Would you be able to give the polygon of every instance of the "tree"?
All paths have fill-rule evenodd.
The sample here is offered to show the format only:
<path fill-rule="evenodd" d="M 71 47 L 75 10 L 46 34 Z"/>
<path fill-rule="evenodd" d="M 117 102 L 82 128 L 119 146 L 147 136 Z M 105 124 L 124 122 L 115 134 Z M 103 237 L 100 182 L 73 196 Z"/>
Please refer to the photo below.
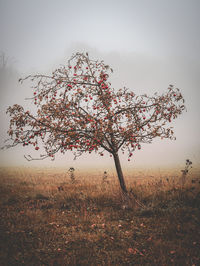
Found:
<path fill-rule="evenodd" d="M 3 53 L 1 50 L 0 55 L 0 73 L 2 73 L 2 77 L 0 78 L 3 78 L 6 74 L 6 72 L 8 76 L 8 74 L 12 75 L 15 71 L 13 68 L 13 66 L 16 62 L 16 60 L 12 57 L 7 56 L 4 51 Z"/>
<path fill-rule="evenodd" d="M 20 80 L 22 82 L 27 79 L 31 79 L 34 84 L 33 100 L 37 108 L 37 112 L 34 116 L 29 110 L 25 111 L 23 107 L 16 104 L 6 110 L 11 115 L 9 133 L 11 143 L 5 146 L 6 148 L 13 147 L 20 144 L 24 146 L 32 144 L 35 150 L 39 150 L 40 143 L 44 146 L 45 154 L 41 154 L 39 159 L 44 159 L 48 157 L 54 159 L 57 152 L 64 153 L 69 150 L 74 152 L 75 158 L 86 152 L 98 152 L 100 156 L 104 156 L 104 151 L 107 151 L 114 160 L 119 181 L 122 191 L 126 193 L 127 190 L 118 154 L 119 150 L 128 151 L 128 159 L 129 161 L 136 149 L 141 149 L 141 143 L 151 143 L 155 137 L 174 139 L 172 127 L 167 127 L 166 124 L 180 115 L 185 108 L 183 97 L 179 90 L 170 84 L 165 93 L 159 96 L 156 93 L 152 96 L 143 95 L 137 96 L 131 91 L 125 87 L 118 90 L 113 89 L 109 80 L 109 74 L 114 71 L 102 61 L 91 60 L 87 53 L 77 53 L 70 58 L 67 65 L 57 69 L 50 75 L 32 75 Z M 30 155 L 25 158 L 30 161 L 34 159 Z"/>
<path fill-rule="evenodd" d="M 2 101 L 3 95 L 3 90 L 6 90 L 12 85 L 13 81 L 17 80 L 18 73 L 15 67 L 16 60 L 12 57 L 7 56 L 5 53 L 6 52 L 0 52 L 0 87 L 2 88 L 0 91 L 0 97 Z"/>

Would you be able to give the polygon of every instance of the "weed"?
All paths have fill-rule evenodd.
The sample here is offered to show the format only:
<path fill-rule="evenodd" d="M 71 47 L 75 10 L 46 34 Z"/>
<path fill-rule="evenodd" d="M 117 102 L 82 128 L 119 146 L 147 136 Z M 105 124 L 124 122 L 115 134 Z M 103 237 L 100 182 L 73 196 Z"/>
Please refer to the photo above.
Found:
<path fill-rule="evenodd" d="M 185 167 L 182 171 L 181 169 L 182 175 L 180 181 L 181 181 L 181 185 L 184 186 L 186 181 L 186 177 L 189 171 L 192 167 L 192 165 L 191 167 L 192 163 L 188 158 L 186 161 Z"/>
<path fill-rule="evenodd" d="M 74 175 L 75 169 L 72 167 L 70 167 L 68 171 L 69 176 L 70 176 L 71 181 L 72 185 L 74 183 L 76 183 L 75 174 Z"/>
<path fill-rule="evenodd" d="M 104 171 L 102 180 L 102 184 L 109 184 L 107 171 Z"/>

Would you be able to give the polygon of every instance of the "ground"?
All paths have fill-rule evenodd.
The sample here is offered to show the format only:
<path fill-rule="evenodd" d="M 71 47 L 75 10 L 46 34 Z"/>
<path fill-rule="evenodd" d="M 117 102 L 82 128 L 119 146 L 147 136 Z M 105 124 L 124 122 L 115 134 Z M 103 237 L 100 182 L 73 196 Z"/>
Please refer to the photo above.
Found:
<path fill-rule="evenodd" d="M 0 168 L 0 209 L 1 215 L 0 228 L 1 232 L 0 247 L 0 265 L 27 265 L 33 265 L 37 266 L 44 265 L 126 265 L 200 265 L 200 181 L 198 172 L 193 176 L 188 175 L 185 185 L 181 184 L 180 179 L 172 175 L 144 177 L 140 172 L 140 177 L 132 175 L 126 178 L 128 189 L 132 191 L 129 196 L 135 195 L 137 199 L 144 207 L 138 206 L 132 197 L 128 208 L 123 208 L 123 200 L 116 177 L 108 175 L 107 179 L 103 181 L 103 174 L 98 176 L 88 175 L 81 176 L 74 173 L 75 181 L 70 179 L 67 171 L 18 168 Z"/>

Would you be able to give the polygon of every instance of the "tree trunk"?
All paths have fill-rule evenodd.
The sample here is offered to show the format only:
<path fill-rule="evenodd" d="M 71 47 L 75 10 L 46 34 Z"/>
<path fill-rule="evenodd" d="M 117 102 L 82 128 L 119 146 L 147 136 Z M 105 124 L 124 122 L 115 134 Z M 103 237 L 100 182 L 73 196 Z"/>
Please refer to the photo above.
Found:
<path fill-rule="evenodd" d="M 117 153 L 113 154 L 113 155 L 115 163 L 115 165 L 118 177 L 120 184 L 120 186 L 123 192 L 126 193 L 127 193 L 127 189 L 126 187 L 124 178 L 123 173 L 121 167 L 121 166 L 119 158 L 118 153 Z"/>

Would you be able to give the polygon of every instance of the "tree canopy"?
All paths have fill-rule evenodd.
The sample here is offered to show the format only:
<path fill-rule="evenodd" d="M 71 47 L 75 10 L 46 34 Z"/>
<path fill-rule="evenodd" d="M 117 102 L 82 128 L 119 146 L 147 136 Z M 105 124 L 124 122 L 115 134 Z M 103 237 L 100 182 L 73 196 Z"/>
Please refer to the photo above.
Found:
<path fill-rule="evenodd" d="M 10 128 L 8 132 L 11 137 L 12 147 L 18 144 L 27 145 L 32 145 L 38 150 L 38 139 L 41 138 L 46 154 L 41 157 L 54 157 L 58 151 L 63 153 L 67 150 L 73 150 L 76 156 L 80 155 L 84 152 L 98 151 L 101 156 L 104 150 L 114 154 L 120 149 L 124 150 L 127 149 L 130 157 L 136 148 L 141 149 L 141 143 L 150 143 L 155 137 L 168 138 L 173 139 L 173 131 L 171 127 L 167 127 L 167 123 L 178 116 L 185 109 L 183 97 L 179 90 L 170 85 L 165 93 L 160 96 L 156 94 L 149 96 L 145 94 L 137 97 L 134 92 L 124 87 L 117 90 L 112 88 L 108 78 L 112 69 L 102 61 L 91 60 L 87 54 L 77 53 L 68 61 L 68 66 L 63 66 L 57 69 L 50 75 L 37 75 L 25 77 L 37 82 L 34 85 L 34 103 L 37 107 L 37 115 L 32 114 L 29 110 L 25 111 L 23 107 L 16 104 L 7 110 L 11 117 L 10 124 Z"/>
<path fill-rule="evenodd" d="M 67 64 L 58 68 L 50 75 L 32 75 L 20 80 L 22 82 L 27 79 L 31 79 L 33 83 L 33 96 L 31 99 L 36 106 L 37 111 L 35 114 L 28 110 L 17 104 L 7 109 L 7 113 L 11 116 L 10 121 L 10 126 L 8 133 L 10 137 L 9 142 L 5 147 L 9 148 L 20 144 L 24 146 L 31 145 L 38 151 L 41 144 L 44 148 L 44 153 L 40 155 L 38 159 L 44 159 L 48 157 L 54 159 L 57 152 L 65 153 L 67 150 L 73 151 L 75 158 L 86 152 L 98 152 L 101 157 L 106 150 L 115 160 L 119 150 L 128 151 L 128 161 L 136 149 L 141 149 L 141 143 L 151 143 L 155 137 L 175 139 L 173 129 L 169 123 L 184 111 L 185 107 L 183 97 L 179 89 L 170 84 L 167 91 L 160 95 L 156 93 L 150 97 L 147 94 L 137 95 L 131 90 L 125 87 L 118 89 L 112 88 L 109 78 L 113 70 L 102 61 L 94 60 L 90 59 L 88 54 L 80 53 L 76 53 L 69 60 Z M 34 159 L 30 155 L 25 158 L 31 160 Z"/>

